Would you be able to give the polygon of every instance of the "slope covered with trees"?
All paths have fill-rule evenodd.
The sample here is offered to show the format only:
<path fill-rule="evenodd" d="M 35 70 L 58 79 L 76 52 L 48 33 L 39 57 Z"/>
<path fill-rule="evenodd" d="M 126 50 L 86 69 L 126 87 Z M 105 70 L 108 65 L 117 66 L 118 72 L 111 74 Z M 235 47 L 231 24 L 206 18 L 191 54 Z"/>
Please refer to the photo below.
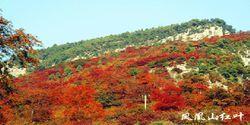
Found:
<path fill-rule="evenodd" d="M 172 41 L 161 45 L 150 46 L 137 48 L 133 47 L 127 47 L 124 51 L 107 53 L 101 56 L 89 59 L 82 59 L 57 65 L 44 70 L 38 70 L 26 76 L 20 77 L 14 80 L 19 93 L 11 96 L 13 101 L 13 107 L 4 110 L 13 116 L 6 121 L 7 124 L 27 123 L 52 124 L 100 124 L 104 125 L 117 124 L 124 124 L 128 125 L 139 124 L 166 124 L 205 123 L 244 124 L 249 123 L 250 119 L 249 94 L 249 79 L 250 71 L 249 62 L 243 60 L 249 58 L 250 38 L 250 32 L 240 33 L 209 38 L 198 41 L 183 42 L 179 41 Z M 225 113 L 232 115 L 242 112 L 244 115 L 242 120 L 238 117 L 233 117 L 230 119 L 224 119 L 220 116 L 217 120 L 182 120 L 182 114 L 187 113 L 194 114 L 202 111 L 207 118 L 212 113 L 218 115 Z M 144 101 L 147 96 L 147 103 L 145 108 Z"/>
<path fill-rule="evenodd" d="M 223 29 L 223 33 L 227 32 L 234 33 L 235 31 L 231 26 L 226 24 L 224 20 L 219 19 L 215 19 L 206 19 L 202 20 L 194 19 L 188 22 L 161 27 L 148 29 L 140 30 L 133 32 L 127 32 L 117 35 L 111 35 L 104 37 L 93 39 L 81 41 L 74 43 L 69 43 L 61 45 L 55 45 L 46 49 L 40 50 L 40 58 L 42 62 L 40 68 L 41 69 L 57 64 L 77 58 L 87 58 L 97 56 L 106 52 L 116 50 L 123 49 L 129 46 L 141 46 L 158 44 L 162 43 L 159 41 L 171 36 L 174 37 L 181 33 L 186 33 L 187 31 L 189 35 L 202 32 L 206 29 L 215 26 L 219 27 Z"/>

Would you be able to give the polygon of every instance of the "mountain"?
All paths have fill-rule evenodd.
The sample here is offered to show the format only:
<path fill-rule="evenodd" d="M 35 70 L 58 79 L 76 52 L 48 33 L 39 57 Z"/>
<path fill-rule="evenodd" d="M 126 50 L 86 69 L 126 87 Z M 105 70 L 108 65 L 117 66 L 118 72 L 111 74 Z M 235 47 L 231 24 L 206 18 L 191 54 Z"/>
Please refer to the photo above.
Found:
<path fill-rule="evenodd" d="M 15 87 L 20 91 L 19 95 L 14 96 L 13 101 L 17 106 L 12 108 L 17 112 L 14 120 L 8 123 L 12 124 L 20 122 L 29 124 L 30 122 L 42 124 L 101 124 L 105 125 L 116 124 L 132 125 L 137 124 L 147 125 L 164 124 L 168 125 L 175 124 L 249 124 L 250 120 L 250 98 L 249 94 L 250 86 L 250 65 L 249 67 L 250 32 L 242 32 L 240 33 L 220 36 L 215 36 L 195 41 L 188 41 L 184 42 L 176 41 L 170 41 L 157 45 L 137 47 L 130 47 L 118 52 L 108 52 L 98 57 L 87 59 L 80 59 L 59 64 L 44 70 L 38 70 L 28 75 L 14 79 Z M 206 121 L 193 120 L 195 113 L 203 112 Z M 83 44 L 83 43 L 69 44 L 51 48 L 59 49 L 64 46 Z M 183 114 L 190 113 L 190 120 L 183 119 Z M 213 112 L 217 120 L 208 120 Z M 221 115 L 230 116 L 231 119 L 225 119 Z M 146 33 L 143 31 L 139 31 L 131 34 Z M 109 39 L 111 36 L 103 38 L 98 39 Z M 115 38 L 122 37 L 118 34 Z M 162 35 L 161 39 L 167 37 Z M 156 31 L 152 29 L 148 31 Z M 181 25 L 174 25 L 177 27 Z"/>
<path fill-rule="evenodd" d="M 129 46 L 144 46 L 161 44 L 167 41 L 176 40 L 182 40 L 184 41 L 201 39 L 205 37 L 215 36 L 216 35 L 221 36 L 227 34 L 234 33 L 235 31 L 231 26 L 226 24 L 224 20 L 219 19 L 206 19 L 200 20 L 196 19 L 183 23 L 179 24 L 175 24 L 167 26 L 158 27 L 156 28 L 144 29 L 133 32 L 127 32 L 117 35 L 111 35 L 94 39 L 80 41 L 75 43 L 69 43 L 61 45 L 55 45 L 46 49 L 40 50 L 41 65 L 39 69 L 43 69 L 50 66 L 62 63 L 62 62 L 74 60 L 82 58 L 86 58 L 95 57 L 110 51 L 120 51 L 124 49 Z"/>

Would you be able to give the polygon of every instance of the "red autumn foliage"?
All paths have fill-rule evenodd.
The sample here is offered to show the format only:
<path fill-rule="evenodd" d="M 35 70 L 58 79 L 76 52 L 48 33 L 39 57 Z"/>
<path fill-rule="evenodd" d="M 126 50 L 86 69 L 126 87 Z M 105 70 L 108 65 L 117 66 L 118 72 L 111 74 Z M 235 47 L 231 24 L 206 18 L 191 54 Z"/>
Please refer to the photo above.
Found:
<path fill-rule="evenodd" d="M 214 36 L 210 38 L 204 38 L 204 41 L 210 43 L 215 43 L 220 39 L 222 38 L 231 40 L 232 41 L 242 41 L 246 40 L 250 38 L 249 32 L 242 32 L 235 34 L 225 35 L 220 37 L 218 36 Z"/>
<path fill-rule="evenodd" d="M 100 118 L 104 115 L 104 112 L 102 108 L 101 104 L 95 101 L 95 89 L 94 91 L 91 87 L 80 85 L 75 87 L 69 86 L 66 88 L 62 90 L 62 94 L 59 101 L 61 102 L 61 105 L 65 106 L 67 110 L 64 112 L 66 117 L 70 118 L 70 120 L 75 121 L 88 120 L 93 119 L 91 120 L 96 120 Z"/>
<path fill-rule="evenodd" d="M 232 118 L 228 120 L 225 120 L 224 123 L 228 125 L 232 124 L 237 125 L 248 124 L 250 120 L 250 107 L 244 106 L 229 106 L 231 107 L 227 107 L 225 110 L 226 113 L 231 115 Z M 240 113 L 244 114 L 242 116 L 242 121 L 239 116 L 240 114 Z M 234 119 L 234 115 L 238 117 L 236 117 Z"/>
<path fill-rule="evenodd" d="M 0 102 L 1 109 L 0 112 L 0 124 L 3 124 L 7 122 L 8 121 L 13 120 L 14 116 L 14 112 L 12 108 L 11 110 L 11 107 L 8 105 L 6 103 L 7 100 L 3 100 L 1 101 Z"/>
<path fill-rule="evenodd" d="M 204 91 L 208 90 L 208 86 L 205 85 L 200 83 L 196 83 L 193 85 L 196 90 L 200 91 Z"/>
<path fill-rule="evenodd" d="M 158 110 L 168 110 L 172 109 L 176 110 L 180 110 L 180 109 L 185 107 L 185 101 L 181 94 L 181 89 L 173 85 L 166 85 L 165 87 L 160 90 L 160 89 L 155 90 L 152 94 L 152 100 L 155 100 L 156 102 L 156 103 L 153 107 L 153 109 Z"/>
<path fill-rule="evenodd" d="M 183 109 L 197 112 L 215 106 L 221 111 L 243 111 L 246 115 L 248 110 L 245 103 L 241 103 L 241 97 L 249 98 L 239 91 L 229 91 L 232 93 L 221 91 L 210 91 L 207 85 L 208 74 L 202 75 L 191 72 L 185 73 L 178 79 L 173 78 L 171 72 L 168 68 L 174 66 L 186 63 L 189 66 L 196 66 L 197 60 L 210 57 L 219 58 L 218 56 L 212 54 L 207 57 L 203 48 L 197 47 L 199 42 L 195 43 L 196 49 L 190 52 L 185 52 L 185 49 L 191 44 L 183 43 L 175 43 L 177 50 L 172 52 L 168 51 L 170 46 L 168 44 L 160 46 L 137 48 L 130 48 L 120 53 L 118 57 L 113 57 L 108 54 L 104 56 L 96 58 L 67 63 L 53 67 L 44 70 L 36 71 L 26 76 L 20 77 L 14 80 L 15 84 L 20 92 L 20 96 L 13 96 L 14 103 L 25 107 L 20 114 L 24 112 L 29 112 L 21 118 L 27 121 L 32 118 L 34 123 L 49 124 L 52 122 L 56 124 L 61 124 L 65 122 L 65 124 L 93 124 L 97 123 L 104 124 L 134 124 L 138 121 L 142 124 L 149 124 L 154 121 L 164 118 L 167 120 L 179 123 L 180 119 L 175 118 L 176 114 L 181 113 Z M 7 112 L 0 111 L 6 117 L 5 121 L 11 121 L 16 118 L 12 117 L 15 112 L 18 108 L 8 107 L 4 107 Z M 147 111 L 143 108 L 144 100 L 143 95 L 148 95 L 147 104 Z M 66 66 L 73 72 L 67 76 L 63 75 Z M 81 70 L 77 72 L 76 67 L 79 65 L 83 66 Z M 135 69 L 133 77 L 130 73 L 131 69 Z M 192 62 L 188 60 L 193 57 L 196 60 Z M 213 105 L 214 101 L 221 105 Z M 182 80 L 176 85 L 177 80 Z M 229 103 L 232 108 L 227 108 Z M 31 112 L 33 109 L 33 114 L 31 118 Z M 235 120 L 235 124 L 240 122 Z M 51 80 L 50 76 L 54 76 Z M 248 121 L 247 117 L 243 117 Z M 62 122 L 56 123 L 61 120 Z"/>

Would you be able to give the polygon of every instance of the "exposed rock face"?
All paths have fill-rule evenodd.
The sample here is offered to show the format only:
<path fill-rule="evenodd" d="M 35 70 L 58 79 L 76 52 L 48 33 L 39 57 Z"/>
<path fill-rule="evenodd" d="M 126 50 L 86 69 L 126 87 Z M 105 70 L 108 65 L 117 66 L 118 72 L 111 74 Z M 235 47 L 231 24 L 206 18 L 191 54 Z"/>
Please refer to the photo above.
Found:
<path fill-rule="evenodd" d="M 81 59 L 87 59 L 84 57 L 78 56 L 74 58 L 68 61 L 75 61 Z"/>
<path fill-rule="evenodd" d="M 228 86 L 227 86 L 222 83 L 217 81 L 214 83 L 212 83 L 209 79 L 208 84 L 209 82 L 209 88 L 211 88 L 216 87 L 216 86 L 221 88 L 225 90 L 228 90 Z"/>
<path fill-rule="evenodd" d="M 220 36 L 228 34 L 230 34 L 230 32 L 228 31 L 223 31 L 223 28 L 221 27 L 216 26 L 212 26 L 212 27 L 205 29 L 198 28 L 197 30 L 198 30 L 202 31 L 198 33 L 190 33 L 191 29 L 188 29 L 188 31 L 184 33 L 181 33 L 175 36 L 166 37 L 168 38 L 162 40 L 162 42 L 171 41 L 177 40 L 186 41 L 196 41 L 202 39 L 206 37 L 209 37 L 207 38 L 214 36 Z"/>
<path fill-rule="evenodd" d="M 9 70 L 9 71 L 12 76 L 17 77 L 21 75 L 25 75 L 26 73 L 26 68 L 20 68 L 14 67 Z"/>
<path fill-rule="evenodd" d="M 178 81 L 180 79 L 183 77 L 183 74 L 188 73 L 194 70 L 195 71 L 199 70 L 198 69 L 192 68 L 187 68 L 187 64 L 185 63 L 183 64 L 178 65 L 171 67 L 166 67 L 171 77 L 172 78 Z M 174 68 L 178 68 L 181 72 L 179 73 L 175 71 L 173 71 Z"/>
<path fill-rule="evenodd" d="M 230 32 L 228 31 L 223 30 L 223 28 L 218 26 L 210 26 L 212 27 L 203 28 L 199 27 L 198 26 L 197 31 L 200 31 L 196 33 L 192 33 L 190 32 L 194 30 L 192 29 L 188 29 L 188 31 L 184 33 L 181 33 L 175 36 L 170 36 L 157 42 L 156 43 L 164 43 L 168 41 L 173 41 L 178 40 L 186 42 L 187 41 L 197 41 L 207 37 L 209 38 L 213 36 L 221 36 L 230 34 Z M 114 53 L 115 52 L 119 52 L 125 50 L 126 47 L 132 47 L 135 45 L 129 45 L 124 48 L 115 49 Z M 155 44 L 154 42 L 151 41 L 152 43 L 148 45 L 153 45 Z M 148 41 L 149 43 L 151 42 L 149 41 Z M 144 46 L 143 44 L 142 46 Z"/>
<path fill-rule="evenodd" d="M 167 69 L 169 73 L 171 78 L 176 79 L 174 80 L 178 81 L 183 78 L 183 74 L 188 73 L 195 71 L 197 71 L 200 69 L 196 68 L 192 68 L 190 67 L 189 69 L 186 63 L 183 64 L 178 65 L 171 67 L 166 67 L 166 69 Z M 207 81 L 207 82 L 209 86 L 209 88 L 212 88 L 216 86 L 226 90 L 228 90 L 228 86 L 225 85 L 221 82 L 217 81 L 213 82 L 210 80 Z M 174 72 L 174 68 L 177 68 L 181 70 L 181 72 L 179 73 L 175 71 Z M 209 79 L 208 77 L 210 76 L 205 76 L 207 80 L 208 79 Z"/>
<path fill-rule="evenodd" d="M 245 55 L 241 55 L 241 59 L 242 59 L 245 66 L 249 65 L 250 63 L 250 51 L 248 50 L 243 53 L 247 54 L 244 56 Z"/>

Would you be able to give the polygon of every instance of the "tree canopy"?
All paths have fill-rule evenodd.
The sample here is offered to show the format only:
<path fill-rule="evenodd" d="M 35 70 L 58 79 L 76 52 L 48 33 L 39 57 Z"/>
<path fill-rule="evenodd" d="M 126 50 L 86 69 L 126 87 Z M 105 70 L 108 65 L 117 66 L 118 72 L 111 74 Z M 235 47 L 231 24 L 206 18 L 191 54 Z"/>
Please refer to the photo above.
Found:
<path fill-rule="evenodd" d="M 11 100 L 8 96 L 14 93 L 15 93 L 15 89 L 12 84 L 12 77 L 9 72 L 9 71 L 13 66 L 24 67 L 35 65 L 39 62 L 35 55 L 37 53 L 34 48 L 36 46 L 40 44 L 40 40 L 39 42 L 35 37 L 30 34 L 26 34 L 23 29 L 13 29 L 13 27 L 10 22 L 1 16 L 0 19 L 0 120 L 1 118 L 0 123 L 4 121 L 10 117 L 5 117 L 6 113 L 4 113 L 3 109 L 7 106 L 11 106 L 10 104 Z M 7 104 L 9 105 L 4 105 Z"/>

